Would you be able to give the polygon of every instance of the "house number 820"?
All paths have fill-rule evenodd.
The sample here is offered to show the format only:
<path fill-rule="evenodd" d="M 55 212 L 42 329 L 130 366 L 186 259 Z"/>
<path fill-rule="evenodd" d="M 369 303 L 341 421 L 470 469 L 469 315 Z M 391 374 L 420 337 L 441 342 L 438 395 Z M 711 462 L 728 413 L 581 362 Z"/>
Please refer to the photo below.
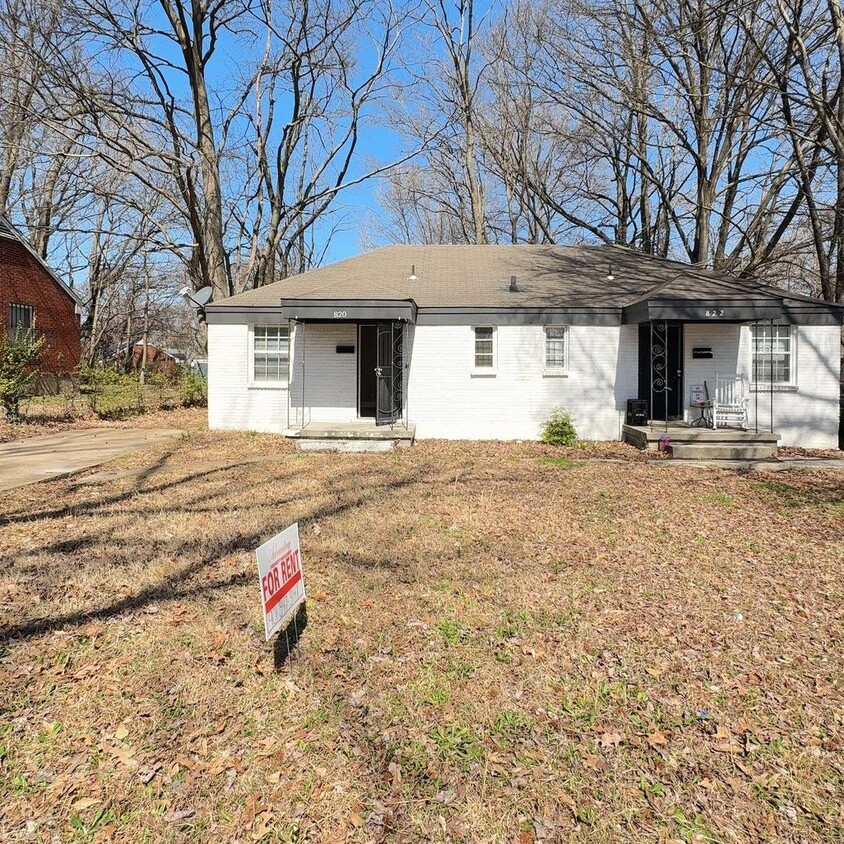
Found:
<path fill-rule="evenodd" d="M 347 311 L 343 310 L 335 310 L 333 313 L 333 317 L 336 318 L 346 318 L 347 316 Z"/>

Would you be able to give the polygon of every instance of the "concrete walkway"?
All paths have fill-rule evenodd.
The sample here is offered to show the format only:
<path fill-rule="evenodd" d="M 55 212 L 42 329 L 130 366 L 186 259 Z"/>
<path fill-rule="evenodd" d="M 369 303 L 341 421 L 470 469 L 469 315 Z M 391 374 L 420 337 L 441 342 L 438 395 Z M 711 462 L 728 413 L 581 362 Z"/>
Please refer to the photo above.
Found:
<path fill-rule="evenodd" d="M 7 490 L 55 477 L 65 476 L 111 460 L 119 456 L 147 448 L 177 438 L 182 432 L 177 429 L 101 429 L 96 428 L 68 431 L 18 440 L 0 444 L 0 490 Z"/>
<path fill-rule="evenodd" d="M 750 472 L 759 472 L 801 470 L 822 470 L 844 471 L 844 459 L 796 457 L 792 458 L 780 458 L 776 460 L 705 460 L 669 459 L 654 461 L 657 465 L 668 467 L 680 467 L 734 469 Z"/>

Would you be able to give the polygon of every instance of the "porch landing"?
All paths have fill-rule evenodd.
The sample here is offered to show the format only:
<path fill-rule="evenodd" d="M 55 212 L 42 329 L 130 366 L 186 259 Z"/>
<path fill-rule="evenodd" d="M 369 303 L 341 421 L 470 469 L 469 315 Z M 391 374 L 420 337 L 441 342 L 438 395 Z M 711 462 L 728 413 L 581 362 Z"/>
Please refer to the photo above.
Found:
<path fill-rule="evenodd" d="M 303 426 L 296 426 L 285 430 L 284 437 L 295 441 L 298 448 L 302 450 L 356 452 L 381 452 L 412 446 L 415 435 L 415 425 L 376 426 L 374 420 L 362 419 L 353 422 L 335 423 L 313 422 Z"/>
<path fill-rule="evenodd" d="M 622 425 L 622 440 L 642 449 L 657 450 L 660 438 L 666 436 L 670 439 L 669 454 L 673 459 L 714 460 L 766 460 L 775 459 L 777 455 L 777 443 L 780 437 L 778 433 L 747 431 L 736 428 L 723 428 L 713 429 L 690 426 L 684 423 L 672 422 L 667 425 L 661 422 L 654 422 L 653 426 L 642 426 Z"/>

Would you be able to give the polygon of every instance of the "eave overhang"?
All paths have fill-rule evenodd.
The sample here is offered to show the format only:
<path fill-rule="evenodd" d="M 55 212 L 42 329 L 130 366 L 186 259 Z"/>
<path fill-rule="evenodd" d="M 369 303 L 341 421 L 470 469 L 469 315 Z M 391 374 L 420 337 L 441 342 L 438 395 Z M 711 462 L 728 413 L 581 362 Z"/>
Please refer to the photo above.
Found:
<path fill-rule="evenodd" d="M 412 323 L 416 322 L 417 312 L 417 305 L 412 299 L 402 300 L 383 300 L 379 299 L 361 300 L 349 300 L 281 299 L 281 318 L 285 320 L 332 322 L 345 321 L 357 322 L 370 320 L 377 321 L 393 321 L 398 320 Z"/>
<path fill-rule="evenodd" d="M 651 298 L 638 301 L 623 308 L 622 320 L 623 324 L 634 324 L 652 321 L 728 322 L 748 322 L 760 320 L 769 320 L 782 321 L 785 314 L 783 300 L 775 297 L 726 297 L 709 299 Z"/>

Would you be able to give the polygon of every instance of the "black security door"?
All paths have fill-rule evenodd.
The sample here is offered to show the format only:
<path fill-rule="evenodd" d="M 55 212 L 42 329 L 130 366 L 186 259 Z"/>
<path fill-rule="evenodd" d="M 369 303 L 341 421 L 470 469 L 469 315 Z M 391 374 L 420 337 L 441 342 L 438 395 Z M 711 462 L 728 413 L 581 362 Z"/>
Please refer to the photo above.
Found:
<path fill-rule="evenodd" d="M 401 418 L 402 412 L 403 388 L 402 378 L 403 372 L 403 322 L 384 322 L 377 325 L 377 364 L 376 368 L 377 392 L 376 425 L 393 424 Z"/>
<path fill-rule="evenodd" d="M 639 398 L 648 400 L 651 404 L 650 420 L 682 420 L 684 403 L 683 380 L 683 339 L 682 324 L 663 321 L 656 321 L 639 325 Z"/>

